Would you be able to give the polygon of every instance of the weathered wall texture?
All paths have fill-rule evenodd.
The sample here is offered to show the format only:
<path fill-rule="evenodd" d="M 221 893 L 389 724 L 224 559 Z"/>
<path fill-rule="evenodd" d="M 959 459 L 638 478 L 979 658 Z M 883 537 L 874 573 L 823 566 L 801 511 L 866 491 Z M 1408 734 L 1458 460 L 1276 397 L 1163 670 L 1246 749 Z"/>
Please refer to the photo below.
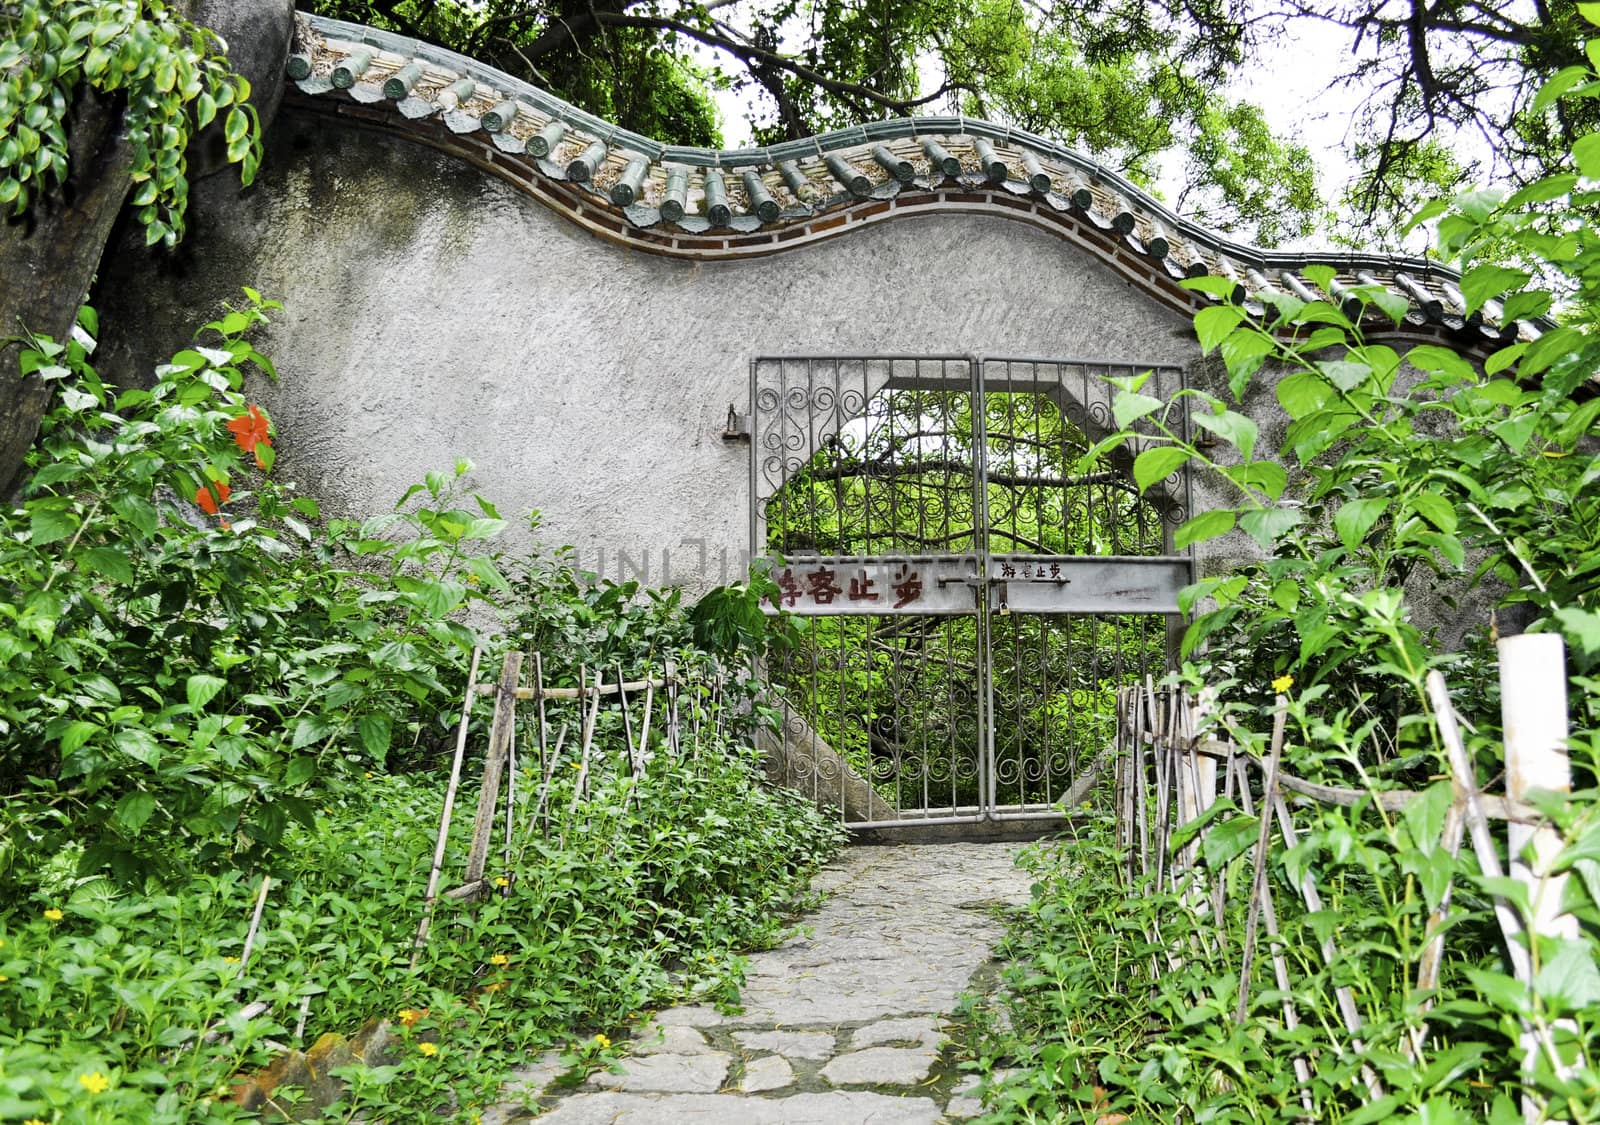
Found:
<path fill-rule="evenodd" d="M 283 302 L 286 309 L 260 347 L 277 362 L 283 383 L 259 393 L 281 431 L 279 473 L 352 515 L 384 511 L 425 471 L 467 455 L 479 466 L 471 481 L 511 519 L 535 507 L 544 513 L 544 541 L 577 545 L 582 564 L 616 578 L 619 553 L 649 570 L 648 580 L 705 585 L 740 575 L 747 542 L 749 446 L 721 439 L 729 405 L 748 410 L 748 360 L 760 354 L 980 353 L 1185 364 L 1197 355 L 1190 322 L 1071 246 L 1023 224 L 979 216 L 910 217 L 768 258 L 701 265 L 655 257 L 602 242 L 478 170 L 424 147 L 286 111 L 272 135 L 261 179 L 245 194 L 220 177 L 196 187 L 187 241 L 177 255 L 158 260 L 127 242 L 105 269 L 98 289 L 109 372 L 146 371 L 246 283 Z"/>

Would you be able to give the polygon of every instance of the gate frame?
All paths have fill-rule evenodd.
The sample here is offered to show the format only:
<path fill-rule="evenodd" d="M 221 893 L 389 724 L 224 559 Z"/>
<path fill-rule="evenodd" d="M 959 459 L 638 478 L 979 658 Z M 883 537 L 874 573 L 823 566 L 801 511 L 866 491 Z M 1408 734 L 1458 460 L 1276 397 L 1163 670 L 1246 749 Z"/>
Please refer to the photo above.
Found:
<path fill-rule="evenodd" d="M 872 831 L 969 824 L 997 824 L 1060 819 L 1058 811 L 997 804 L 992 621 L 1005 603 L 997 603 L 1005 582 L 991 577 L 997 561 L 990 542 L 988 442 L 986 365 L 995 363 L 1041 366 L 1164 370 L 1177 373 L 1181 390 L 1187 389 L 1187 372 L 1177 364 L 1118 360 L 1000 355 L 887 353 L 867 355 L 754 355 L 749 362 L 749 474 L 748 527 L 751 561 L 766 558 L 760 492 L 761 424 L 759 372 L 764 365 L 805 364 L 861 365 L 907 363 L 965 364 L 965 391 L 971 395 L 973 464 L 970 474 L 973 495 L 974 549 L 962 552 L 922 552 L 949 560 L 976 557 L 976 574 L 971 580 L 978 647 L 977 720 L 982 742 L 978 761 L 979 799 L 975 812 L 937 816 L 911 815 L 888 821 L 843 822 L 847 828 Z M 1194 549 L 1174 555 L 1173 538 L 1177 524 L 1161 511 L 1162 555 L 1116 555 L 1030 556 L 1055 561 L 1159 567 L 1182 566 L 1188 585 L 1194 581 Z M 1183 623 L 1173 589 L 1170 609 L 1122 609 L 1122 613 L 1160 615 L 1165 622 L 1167 662 L 1171 666 Z M 1167 497 L 1168 505 L 1193 515 L 1193 487 L 1188 465 L 1182 471 L 1182 495 Z M 1096 775 L 1104 754 L 1096 754 L 1083 778 L 1074 780 L 1061 799 L 1065 800 Z M 1023 609 L 1014 611 L 1033 616 L 1110 613 L 1117 611 Z M 863 398 L 863 408 L 885 390 L 897 389 L 892 373 L 888 382 Z M 859 555 L 862 560 L 896 560 L 909 554 Z M 1181 418 L 1184 439 L 1191 437 L 1186 399 Z M 1077 426 L 1060 402 L 1056 404 L 1064 422 Z M 889 610 L 881 616 L 919 616 L 910 612 Z M 948 390 L 958 389 L 953 380 L 941 380 Z M 789 482 L 786 476 L 772 494 Z M 811 448 L 806 463 L 818 453 Z M 1004 552 L 1007 557 L 1030 553 Z"/>

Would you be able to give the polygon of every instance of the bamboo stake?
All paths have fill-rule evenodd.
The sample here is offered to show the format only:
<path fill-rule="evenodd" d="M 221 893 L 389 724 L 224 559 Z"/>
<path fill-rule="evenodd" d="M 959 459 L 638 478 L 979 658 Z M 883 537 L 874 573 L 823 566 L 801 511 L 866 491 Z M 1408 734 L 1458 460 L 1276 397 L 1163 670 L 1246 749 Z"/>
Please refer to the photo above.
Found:
<path fill-rule="evenodd" d="M 304 1031 L 308 1018 L 311 1001 L 311 995 L 307 994 L 303 996 L 294 1033 L 295 1043 L 302 1043 Z"/>
<path fill-rule="evenodd" d="M 653 684 L 646 689 L 646 693 L 642 724 L 637 747 L 637 756 L 639 772 L 643 773 L 647 767 L 648 739 L 652 717 L 655 689 Z"/>
<path fill-rule="evenodd" d="M 500 889 L 502 897 L 510 896 L 509 882 L 512 865 L 511 859 L 514 817 L 516 809 L 516 784 L 517 762 L 515 750 L 516 739 L 514 735 L 507 740 L 507 761 L 506 766 L 507 790 L 507 803 L 504 821 L 503 850 L 503 874 L 507 881 Z"/>
<path fill-rule="evenodd" d="M 625 756 L 630 786 L 624 802 L 638 808 L 640 799 L 638 792 L 638 769 L 634 756 L 632 726 L 626 693 L 619 691 L 618 696 L 622 714 Z M 617 670 L 619 686 L 622 680 L 622 670 L 619 664 Z"/>
<path fill-rule="evenodd" d="M 543 828 L 547 835 L 549 827 L 548 799 L 555 771 L 555 767 L 560 758 L 560 752 L 569 728 L 565 722 L 558 734 L 554 749 L 546 763 L 533 817 L 535 819 L 543 818 Z"/>
<path fill-rule="evenodd" d="M 1266 892 L 1268 850 L 1272 825 L 1271 816 L 1263 815 L 1260 820 L 1253 863 L 1252 886 L 1246 922 L 1236 1022 L 1242 1023 L 1247 1016 L 1250 984 L 1262 900 Z M 1285 696 L 1278 694 L 1276 702 L 1269 760 L 1263 788 L 1263 804 L 1269 809 L 1277 793 L 1277 783 L 1287 719 Z M 1248 786 L 1241 784 L 1241 793 L 1248 795 Z"/>
<path fill-rule="evenodd" d="M 1474 769 L 1466 751 L 1443 676 L 1436 669 L 1428 673 L 1426 683 L 1428 695 L 1435 711 L 1435 720 L 1446 749 L 1459 800 L 1463 803 L 1466 822 L 1482 874 L 1488 878 L 1500 878 L 1505 874 L 1481 802 Z M 1508 955 L 1518 980 L 1529 981 L 1532 977 L 1530 956 L 1522 923 L 1511 903 L 1502 896 L 1495 895 L 1494 900 L 1496 918 L 1507 946 Z"/>
<path fill-rule="evenodd" d="M 600 701 L 600 697 L 597 693 L 594 697 L 594 702 L 583 724 L 580 735 L 581 755 L 578 776 L 575 783 L 573 799 L 568 811 L 569 817 L 575 815 L 581 801 L 587 793 L 587 783 L 592 742 Z M 580 668 L 580 680 L 585 672 Z"/>
<path fill-rule="evenodd" d="M 521 652 L 510 652 L 504 658 L 496 699 L 496 705 L 484 767 L 483 779 L 470 847 L 465 880 L 469 884 L 483 880 L 492 835 L 501 779 L 515 730 L 515 690 L 520 674 L 522 656 Z"/>
<path fill-rule="evenodd" d="M 547 722 L 545 700 L 546 698 L 542 675 L 542 655 L 537 651 L 533 654 L 534 674 L 535 679 L 534 686 L 536 704 L 537 735 L 540 757 L 540 772 L 547 775 Z"/>
<path fill-rule="evenodd" d="M 1132 753 L 1136 764 L 1135 794 L 1139 836 L 1139 873 L 1141 878 L 1147 878 L 1150 873 L 1150 855 L 1149 796 L 1144 743 L 1136 737 L 1130 739 Z M 1136 688 L 1129 696 L 1130 711 L 1135 717 L 1134 722 L 1130 723 L 1130 730 L 1134 733 L 1138 730 L 1136 716 L 1138 701 Z"/>
<path fill-rule="evenodd" d="M 681 750 L 679 725 L 680 721 L 676 667 L 674 662 L 668 660 L 665 665 L 666 690 L 668 698 L 668 749 L 674 761 L 681 759 Z"/>
<path fill-rule="evenodd" d="M 431 919 L 444 857 L 450 823 L 464 757 L 472 702 L 475 695 L 476 678 L 482 650 L 475 646 L 471 658 L 467 689 L 464 698 L 456 746 L 429 878 L 425 891 L 424 912 L 414 939 L 411 967 L 416 967 L 431 924 Z"/>
<path fill-rule="evenodd" d="M 270 875 L 263 875 L 256 901 L 251 922 L 248 928 L 240 960 L 237 976 L 242 978 L 245 973 L 252 954 L 255 940 L 260 924 L 270 883 Z"/>

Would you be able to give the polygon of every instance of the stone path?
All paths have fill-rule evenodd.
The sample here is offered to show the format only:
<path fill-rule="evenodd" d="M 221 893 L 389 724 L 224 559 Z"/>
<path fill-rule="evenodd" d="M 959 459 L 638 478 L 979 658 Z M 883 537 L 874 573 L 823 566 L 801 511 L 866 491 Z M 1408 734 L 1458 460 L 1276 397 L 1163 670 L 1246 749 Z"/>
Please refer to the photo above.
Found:
<path fill-rule="evenodd" d="M 484 1114 L 484 1125 L 507 1125 L 537 1118 L 542 1125 L 925 1125 L 976 1117 L 981 1111 L 971 1078 L 962 1076 L 946 1057 L 944 1032 L 959 996 L 988 959 L 1004 927 L 993 908 L 1025 903 L 1031 880 L 1013 865 L 1019 844 L 942 844 L 848 848 L 812 885 L 829 895 L 823 906 L 803 920 L 811 932 L 750 958 L 740 1014 L 726 1016 L 706 1007 L 682 1007 L 661 1011 L 632 1041 L 618 1073 L 600 1071 L 571 1091 L 546 1089 L 560 1068 L 548 1055 L 516 1074 L 507 1093 L 517 1100 Z"/>

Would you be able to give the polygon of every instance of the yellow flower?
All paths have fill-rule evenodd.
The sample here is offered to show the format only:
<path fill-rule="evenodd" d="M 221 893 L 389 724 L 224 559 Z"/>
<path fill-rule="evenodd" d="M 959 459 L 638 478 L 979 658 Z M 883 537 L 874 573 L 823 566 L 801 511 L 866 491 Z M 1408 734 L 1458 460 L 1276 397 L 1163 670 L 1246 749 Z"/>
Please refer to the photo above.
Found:
<path fill-rule="evenodd" d="M 490 963 L 497 966 L 506 966 L 510 964 L 510 958 L 506 955 L 502 953 L 496 953 L 490 957 Z"/>
<path fill-rule="evenodd" d="M 64 916 L 62 911 L 57 908 L 48 908 L 43 911 L 43 917 L 48 920 L 54 922 L 58 922 L 62 920 Z"/>
<path fill-rule="evenodd" d="M 4 974 L 0 974 L 0 983 L 8 982 L 10 978 Z"/>
<path fill-rule="evenodd" d="M 603 1034 L 597 1034 L 594 1038 L 595 1043 L 602 1049 L 609 1049 L 611 1046 L 611 1040 Z"/>
<path fill-rule="evenodd" d="M 510 882 L 508 878 L 503 876 L 495 878 L 494 885 L 498 887 L 505 887 L 509 886 Z"/>
<path fill-rule="evenodd" d="M 223 959 L 225 963 L 232 964 L 240 964 L 240 958 L 232 956 L 224 956 Z"/>
<path fill-rule="evenodd" d="M 406 1027 L 413 1026 L 427 1014 L 427 1009 L 415 1009 L 405 1008 L 396 1013 L 401 1024 Z"/>
<path fill-rule="evenodd" d="M 1294 679 L 1292 675 L 1287 673 L 1274 679 L 1271 683 L 1272 689 L 1277 693 L 1282 693 L 1287 691 L 1294 685 Z"/>
<path fill-rule="evenodd" d="M 78 1083 L 92 1095 L 97 1095 L 106 1091 L 110 1085 L 110 1080 L 98 1070 L 78 1076 Z"/>
<path fill-rule="evenodd" d="M 30 1118 L 22 1124 L 25 1125 L 47 1125 L 47 1123 L 40 1119 L 36 1118 Z"/>
<path fill-rule="evenodd" d="M 580 762 L 574 762 L 569 765 L 575 770 L 581 770 L 582 766 Z"/>
<path fill-rule="evenodd" d="M 368 779 L 372 779 L 376 775 L 371 771 L 365 771 L 364 776 Z"/>
<path fill-rule="evenodd" d="M 422 1042 L 418 1044 L 418 1051 L 426 1057 L 432 1058 L 437 1055 L 439 1049 L 436 1044 L 429 1042 Z"/>

